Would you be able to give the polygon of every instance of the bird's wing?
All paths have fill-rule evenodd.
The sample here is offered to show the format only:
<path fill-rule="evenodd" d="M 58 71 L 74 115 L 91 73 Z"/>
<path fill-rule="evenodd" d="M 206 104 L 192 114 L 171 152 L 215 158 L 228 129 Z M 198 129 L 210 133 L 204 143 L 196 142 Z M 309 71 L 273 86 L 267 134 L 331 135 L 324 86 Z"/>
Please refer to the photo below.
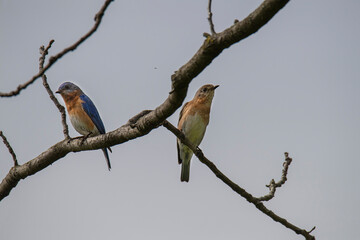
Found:
<path fill-rule="evenodd" d="M 178 164 L 181 164 L 182 162 L 182 160 L 180 154 L 180 143 L 178 139 L 177 140 L 177 150 L 178 160 Z"/>
<path fill-rule="evenodd" d="M 179 124 L 182 118 L 182 117 L 188 106 L 189 102 L 188 102 L 184 104 L 183 109 L 182 107 L 179 117 L 178 125 Z"/>
<path fill-rule="evenodd" d="M 105 128 L 103 123 L 97 110 L 95 106 L 91 100 L 87 95 L 83 94 L 79 97 L 82 101 L 82 106 L 84 110 L 90 118 L 98 130 L 100 134 L 104 134 L 105 132 Z"/>
<path fill-rule="evenodd" d="M 179 116 L 178 127 L 179 128 L 180 126 L 179 125 L 182 118 L 183 114 L 186 110 L 185 110 L 187 107 L 189 102 L 188 102 L 184 104 L 183 108 L 182 108 Z M 178 163 L 181 164 L 182 162 L 182 160 L 180 156 L 180 146 L 181 142 L 177 139 L 177 147 L 178 159 Z M 183 129 L 179 129 L 180 131 Z M 183 127 L 182 125 L 181 128 Z"/>

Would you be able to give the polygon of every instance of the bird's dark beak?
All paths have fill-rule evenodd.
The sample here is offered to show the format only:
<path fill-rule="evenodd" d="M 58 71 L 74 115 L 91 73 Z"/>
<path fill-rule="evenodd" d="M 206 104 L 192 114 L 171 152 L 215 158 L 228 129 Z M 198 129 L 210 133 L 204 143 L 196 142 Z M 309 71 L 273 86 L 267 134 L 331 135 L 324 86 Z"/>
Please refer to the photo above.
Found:
<path fill-rule="evenodd" d="M 54 93 L 56 93 L 60 94 L 62 92 L 59 90 Z"/>
<path fill-rule="evenodd" d="M 214 90 L 219 87 L 219 85 L 215 85 L 213 89 Z"/>

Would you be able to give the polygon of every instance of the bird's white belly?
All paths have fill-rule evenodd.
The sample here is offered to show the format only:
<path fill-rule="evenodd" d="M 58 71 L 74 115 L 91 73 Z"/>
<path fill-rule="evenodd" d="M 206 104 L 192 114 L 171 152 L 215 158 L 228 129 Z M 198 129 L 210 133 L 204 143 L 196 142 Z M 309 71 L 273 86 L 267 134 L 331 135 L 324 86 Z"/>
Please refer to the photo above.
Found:
<path fill-rule="evenodd" d="M 99 134 L 99 133 L 95 126 L 94 128 L 90 129 L 87 124 L 86 124 L 77 117 L 73 115 L 70 115 L 69 117 L 72 124 L 75 130 L 79 133 L 83 135 L 88 135 L 91 131 L 93 137 L 94 136 Z"/>
<path fill-rule="evenodd" d="M 193 114 L 195 115 L 188 116 L 188 118 L 184 127 L 183 131 L 185 135 L 194 145 L 198 146 L 201 142 L 204 136 L 206 130 L 206 126 L 207 126 L 204 122 L 203 118 L 197 113 Z"/>

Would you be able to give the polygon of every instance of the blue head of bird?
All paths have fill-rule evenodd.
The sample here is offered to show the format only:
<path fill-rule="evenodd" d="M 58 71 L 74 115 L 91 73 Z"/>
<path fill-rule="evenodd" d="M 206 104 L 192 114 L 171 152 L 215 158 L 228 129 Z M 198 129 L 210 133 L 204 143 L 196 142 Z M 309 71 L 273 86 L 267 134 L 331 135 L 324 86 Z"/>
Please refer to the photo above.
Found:
<path fill-rule="evenodd" d="M 62 97 L 65 98 L 77 96 L 82 94 L 82 90 L 76 85 L 70 82 L 65 82 L 61 84 L 56 92 L 57 93 L 61 94 Z"/>

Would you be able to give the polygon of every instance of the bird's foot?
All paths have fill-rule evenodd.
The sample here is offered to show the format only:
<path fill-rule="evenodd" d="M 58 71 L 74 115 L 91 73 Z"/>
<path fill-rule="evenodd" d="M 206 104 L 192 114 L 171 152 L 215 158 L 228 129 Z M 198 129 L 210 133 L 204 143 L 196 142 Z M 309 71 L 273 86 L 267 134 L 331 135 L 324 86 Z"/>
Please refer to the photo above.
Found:
<path fill-rule="evenodd" d="M 86 135 L 82 136 L 82 139 L 80 145 L 82 145 L 85 141 L 92 133 L 91 131 L 90 133 L 89 133 Z"/>
<path fill-rule="evenodd" d="M 83 137 L 84 136 L 81 136 L 72 138 L 71 137 L 67 138 L 67 142 L 68 144 L 73 140 L 78 139 Z"/>
<path fill-rule="evenodd" d="M 78 139 L 82 139 L 80 145 L 82 145 L 85 141 L 92 133 L 93 132 L 88 133 L 87 135 L 81 136 L 76 137 L 72 138 L 71 137 L 67 139 L 67 141 L 68 145 L 71 141 Z"/>

